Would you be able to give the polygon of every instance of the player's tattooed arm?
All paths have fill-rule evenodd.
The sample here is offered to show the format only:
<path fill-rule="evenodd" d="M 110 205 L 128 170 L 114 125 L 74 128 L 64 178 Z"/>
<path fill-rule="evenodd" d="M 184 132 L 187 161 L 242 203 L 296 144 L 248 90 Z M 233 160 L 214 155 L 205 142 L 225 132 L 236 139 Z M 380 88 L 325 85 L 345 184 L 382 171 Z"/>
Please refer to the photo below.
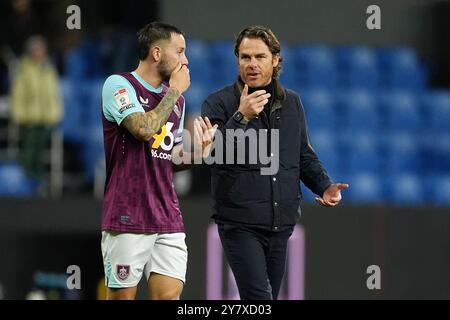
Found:
<path fill-rule="evenodd" d="M 149 141 L 153 135 L 157 133 L 166 122 L 170 115 L 175 105 L 181 94 L 176 88 L 169 88 L 166 94 L 157 107 L 149 112 L 143 113 L 133 113 L 125 118 L 122 123 L 125 128 L 137 139 L 143 141 Z"/>
<path fill-rule="evenodd" d="M 169 82 L 169 89 L 157 107 L 151 111 L 146 113 L 134 113 L 125 118 L 122 123 L 125 128 L 139 140 L 144 141 L 149 141 L 154 134 L 158 132 L 165 123 L 170 115 L 175 104 L 181 95 L 190 85 L 190 81 L 189 70 L 186 65 L 179 63 L 177 67 L 172 71 Z"/>

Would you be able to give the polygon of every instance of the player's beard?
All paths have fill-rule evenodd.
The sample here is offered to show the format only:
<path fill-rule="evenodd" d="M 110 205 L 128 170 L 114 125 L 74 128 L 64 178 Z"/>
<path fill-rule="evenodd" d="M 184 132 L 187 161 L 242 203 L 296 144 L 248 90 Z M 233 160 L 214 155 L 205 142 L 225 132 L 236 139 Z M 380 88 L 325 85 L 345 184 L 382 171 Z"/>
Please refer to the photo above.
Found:
<path fill-rule="evenodd" d="M 160 62 L 157 67 L 157 69 L 161 78 L 163 81 L 164 82 L 169 82 L 171 74 L 173 70 L 170 70 L 168 61 L 167 60 L 163 58 Z"/>

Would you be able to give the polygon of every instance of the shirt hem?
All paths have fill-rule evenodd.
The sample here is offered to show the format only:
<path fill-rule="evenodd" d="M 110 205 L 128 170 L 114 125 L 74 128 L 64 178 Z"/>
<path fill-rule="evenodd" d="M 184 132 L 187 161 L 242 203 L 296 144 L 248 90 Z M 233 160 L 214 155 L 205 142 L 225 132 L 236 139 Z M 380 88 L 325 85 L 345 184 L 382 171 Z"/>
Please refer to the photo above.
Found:
<path fill-rule="evenodd" d="M 117 232 L 134 233 L 174 233 L 183 232 L 185 231 L 184 227 L 172 228 L 157 227 L 147 228 L 137 228 L 127 227 L 107 226 L 103 226 L 100 231 L 113 231 Z"/>

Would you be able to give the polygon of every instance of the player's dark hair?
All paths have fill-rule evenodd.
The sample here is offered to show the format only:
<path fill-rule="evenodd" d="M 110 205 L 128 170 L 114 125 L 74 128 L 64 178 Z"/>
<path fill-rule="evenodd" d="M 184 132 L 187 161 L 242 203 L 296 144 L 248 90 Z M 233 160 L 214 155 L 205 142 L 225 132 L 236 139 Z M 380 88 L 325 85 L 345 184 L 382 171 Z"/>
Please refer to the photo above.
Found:
<path fill-rule="evenodd" d="M 273 78 L 277 78 L 281 73 L 282 68 L 281 66 L 282 58 L 280 54 L 281 50 L 280 42 L 272 31 L 272 30 L 266 27 L 262 26 L 251 26 L 242 30 L 239 34 L 236 40 L 235 45 L 234 51 L 235 55 L 239 58 L 239 47 L 241 43 L 244 38 L 261 39 L 268 47 L 270 52 L 274 55 L 278 54 L 280 58 L 278 66 L 274 67 L 273 74 Z"/>
<path fill-rule="evenodd" d="M 158 22 L 151 22 L 138 31 L 137 35 L 138 39 L 139 53 L 139 58 L 141 61 L 147 59 L 151 45 L 157 41 L 162 40 L 170 40 L 172 33 L 184 35 L 178 28 L 172 25 Z"/>

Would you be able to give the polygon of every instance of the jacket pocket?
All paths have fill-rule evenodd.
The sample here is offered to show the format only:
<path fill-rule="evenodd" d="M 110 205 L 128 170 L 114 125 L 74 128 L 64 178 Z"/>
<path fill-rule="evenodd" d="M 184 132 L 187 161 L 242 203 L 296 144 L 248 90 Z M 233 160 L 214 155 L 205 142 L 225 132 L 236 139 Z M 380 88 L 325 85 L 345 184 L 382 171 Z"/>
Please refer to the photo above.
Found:
<path fill-rule="evenodd" d="M 287 171 L 282 169 L 279 173 L 279 177 L 278 181 L 282 182 L 279 185 L 280 191 L 280 195 L 281 199 L 288 200 L 293 200 L 297 201 L 301 198 L 300 187 L 300 182 L 297 170 L 291 170 Z"/>
<path fill-rule="evenodd" d="M 232 196 L 235 203 L 244 205 L 251 203 L 271 202 L 271 194 L 272 194 L 270 182 L 270 176 L 265 175 L 261 175 L 260 170 L 254 171 L 245 171 L 239 172 L 234 187 L 233 187 L 231 196 Z"/>
<path fill-rule="evenodd" d="M 237 181 L 238 175 L 237 173 L 229 171 L 218 171 L 212 175 L 212 193 L 214 197 L 218 200 L 223 200 L 229 198 Z"/>

